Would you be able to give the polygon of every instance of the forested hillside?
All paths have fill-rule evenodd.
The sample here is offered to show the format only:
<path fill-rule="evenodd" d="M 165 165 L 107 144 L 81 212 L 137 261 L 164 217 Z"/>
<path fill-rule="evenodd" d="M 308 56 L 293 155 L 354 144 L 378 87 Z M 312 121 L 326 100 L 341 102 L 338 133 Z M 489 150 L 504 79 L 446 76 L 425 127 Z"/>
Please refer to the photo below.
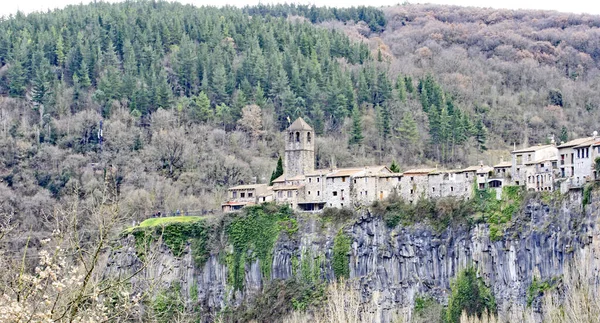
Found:
<path fill-rule="evenodd" d="M 128 204 L 124 211 L 138 219 L 158 211 L 218 209 L 227 185 L 267 181 L 284 146 L 280 131 L 299 115 L 305 118 L 317 131 L 317 167 L 344 166 L 398 162 L 402 168 L 424 164 L 462 167 L 482 160 L 495 164 L 515 144 L 545 142 L 552 133 L 560 140 L 594 131 L 598 124 L 599 17 L 548 12 L 517 11 L 414 5 L 377 9 L 365 7 L 342 9 L 287 5 L 234 8 L 195 7 L 163 2 L 145 1 L 114 4 L 98 3 L 45 13 L 5 17 L 0 23 L 0 205 L 4 213 L 16 214 L 34 228 L 41 225 L 34 214 L 51 214 L 56 201 L 92 199 L 107 171 L 112 172 L 119 196 Z"/>

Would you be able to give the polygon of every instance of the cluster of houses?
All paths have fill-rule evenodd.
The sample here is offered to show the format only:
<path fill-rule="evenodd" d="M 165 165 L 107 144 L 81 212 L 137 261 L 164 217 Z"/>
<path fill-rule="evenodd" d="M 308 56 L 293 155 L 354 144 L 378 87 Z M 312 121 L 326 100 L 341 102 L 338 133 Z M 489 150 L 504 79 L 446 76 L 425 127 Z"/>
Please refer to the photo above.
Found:
<path fill-rule="evenodd" d="M 599 175 L 595 169 L 595 159 L 600 156 L 600 139 L 595 131 L 592 137 L 581 138 L 557 145 L 553 143 L 516 150 L 511 153 L 512 162 L 503 161 L 494 166 L 479 165 L 457 170 L 442 170 L 435 168 L 412 169 L 401 173 L 395 173 L 384 165 L 347 168 L 314 169 L 315 159 L 315 145 L 314 130 L 301 118 L 297 118 L 287 130 L 284 166 L 284 174 L 274 180 L 271 185 L 267 184 L 239 185 L 228 189 L 228 200 L 221 205 L 224 212 L 239 210 L 245 206 L 274 201 L 279 204 L 287 204 L 298 211 L 317 211 L 327 207 L 357 207 L 370 204 L 378 200 L 384 200 L 392 194 L 397 194 L 405 200 L 412 203 L 422 198 L 456 197 L 461 198 L 471 198 L 473 191 L 490 188 L 495 190 L 499 199 L 501 194 L 501 188 L 506 185 L 525 186 L 527 190 L 540 191 L 553 191 L 559 188 L 563 193 L 570 189 L 582 187 L 586 182 L 597 179 Z"/>

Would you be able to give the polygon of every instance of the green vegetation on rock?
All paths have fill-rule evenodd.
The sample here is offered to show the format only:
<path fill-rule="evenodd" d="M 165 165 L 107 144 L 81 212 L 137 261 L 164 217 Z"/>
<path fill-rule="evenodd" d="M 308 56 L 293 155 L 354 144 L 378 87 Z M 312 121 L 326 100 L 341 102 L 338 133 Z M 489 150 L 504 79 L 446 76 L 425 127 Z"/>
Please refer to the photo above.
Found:
<path fill-rule="evenodd" d="M 470 316 L 480 316 L 487 310 L 488 313 L 496 313 L 496 301 L 490 289 L 485 284 L 482 278 L 477 277 L 476 271 L 474 267 L 468 267 L 458 273 L 457 277 L 451 282 L 451 295 L 448 300 L 448 307 L 446 313 L 446 322 L 451 323 L 458 323 L 462 312 L 465 311 Z"/>
<path fill-rule="evenodd" d="M 349 267 L 351 240 L 349 236 L 348 236 L 340 229 L 334 239 L 333 252 L 333 256 L 332 265 L 334 274 L 337 279 L 344 278 L 348 278 L 350 273 Z"/>
<path fill-rule="evenodd" d="M 233 252 L 227 255 L 227 263 L 229 272 L 228 281 L 237 291 L 243 288 L 245 271 L 244 270 L 245 264 L 256 259 L 260 262 L 261 273 L 266 280 L 270 279 L 271 273 L 274 246 L 281 231 L 285 231 L 291 235 L 297 230 L 297 225 L 295 221 L 292 217 L 293 213 L 288 206 L 279 206 L 272 204 L 265 204 L 258 206 L 247 207 L 242 214 L 233 219 L 226 229 L 228 240 L 233 248 Z"/>
<path fill-rule="evenodd" d="M 140 258 L 144 257 L 146 252 L 151 248 L 152 244 L 160 240 L 169 248 L 175 257 L 181 257 L 183 254 L 188 243 L 189 243 L 193 259 L 197 266 L 203 265 L 207 258 L 209 253 L 207 248 L 208 238 L 207 228 L 204 220 L 198 217 L 175 217 L 171 218 L 164 218 L 148 219 L 138 226 L 127 232 L 134 235 L 137 254 Z"/>
<path fill-rule="evenodd" d="M 553 288 L 558 283 L 558 278 L 554 278 L 547 280 L 542 280 L 544 281 L 539 280 L 536 276 L 534 276 L 531 284 L 527 290 L 527 306 L 530 308 L 536 298 L 543 295 L 547 291 Z"/>
<path fill-rule="evenodd" d="M 491 189 L 479 190 L 476 191 L 472 200 L 476 218 L 489 224 L 490 230 L 490 240 L 495 241 L 500 239 L 506 224 L 510 222 L 512 218 L 520 209 L 524 200 L 526 193 L 522 187 L 516 186 L 506 186 L 502 188 L 502 195 L 501 200 L 497 200 L 495 191 Z"/>

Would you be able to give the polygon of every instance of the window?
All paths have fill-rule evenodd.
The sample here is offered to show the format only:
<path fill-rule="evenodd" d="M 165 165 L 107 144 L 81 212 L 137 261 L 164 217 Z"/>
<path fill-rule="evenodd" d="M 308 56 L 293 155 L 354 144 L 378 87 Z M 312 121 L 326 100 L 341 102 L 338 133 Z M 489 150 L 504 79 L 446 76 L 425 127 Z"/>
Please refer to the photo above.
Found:
<path fill-rule="evenodd" d="M 317 178 L 317 182 L 320 182 L 320 178 L 318 176 Z"/>
<path fill-rule="evenodd" d="M 522 155 L 517 155 L 516 158 L 516 164 L 518 165 L 522 165 Z"/>
<path fill-rule="evenodd" d="M 291 198 L 292 196 L 292 191 L 287 191 L 287 197 Z"/>
<path fill-rule="evenodd" d="M 435 192 L 435 187 L 432 187 L 432 192 Z"/>
<path fill-rule="evenodd" d="M 233 198 L 237 198 L 237 192 L 233 191 L 235 192 L 232 192 L 232 196 Z"/>
<path fill-rule="evenodd" d="M 368 177 L 365 177 L 365 183 L 368 183 Z"/>
<path fill-rule="evenodd" d="M 357 182 L 356 178 L 355 180 L 354 178 L 354 184 L 358 183 Z"/>
<path fill-rule="evenodd" d="M 341 200 L 344 200 L 344 190 L 341 190 Z"/>
<path fill-rule="evenodd" d="M 300 142 L 300 133 L 298 132 L 296 132 L 296 142 Z"/>
<path fill-rule="evenodd" d="M 342 182 L 346 182 L 346 177 L 342 177 Z"/>
<path fill-rule="evenodd" d="M 281 198 L 283 197 L 283 192 L 282 191 L 278 191 L 278 197 Z"/>
<path fill-rule="evenodd" d="M 410 191 L 410 194 L 413 194 L 414 192 L 414 190 L 412 188 Z"/>
<path fill-rule="evenodd" d="M 307 134 L 307 142 L 310 143 L 311 141 L 311 134 L 309 131 Z"/>
<path fill-rule="evenodd" d="M 245 193 L 243 192 L 241 192 L 240 195 L 241 198 L 245 198 Z"/>
<path fill-rule="evenodd" d="M 337 191 L 333 191 L 332 194 L 333 196 L 337 196 Z"/>
<path fill-rule="evenodd" d="M 312 178 L 309 177 L 308 180 L 310 184 L 312 182 Z"/>
<path fill-rule="evenodd" d="M 263 197 L 262 200 L 264 203 L 266 201 L 266 197 Z"/>
<path fill-rule="evenodd" d="M 365 191 L 365 196 L 369 195 L 368 194 L 368 191 Z"/>
<path fill-rule="evenodd" d="M 317 196 L 320 196 L 320 191 L 317 191 Z"/>
<path fill-rule="evenodd" d="M 451 192 L 453 192 L 453 187 L 451 185 L 450 190 L 451 188 Z"/>
<path fill-rule="evenodd" d="M 312 193 L 309 191 L 306 193 L 309 195 Z"/>
<path fill-rule="evenodd" d="M 410 177 L 410 180 L 411 182 L 414 181 L 414 177 Z"/>
<path fill-rule="evenodd" d="M 291 131 L 289 134 L 289 142 L 292 142 L 293 138 L 293 134 Z"/>
<path fill-rule="evenodd" d="M 342 207 L 345 205 L 342 203 L 339 205 Z"/>
<path fill-rule="evenodd" d="M 253 197 L 253 193 L 251 192 L 249 192 L 248 195 L 249 198 L 252 198 Z"/>

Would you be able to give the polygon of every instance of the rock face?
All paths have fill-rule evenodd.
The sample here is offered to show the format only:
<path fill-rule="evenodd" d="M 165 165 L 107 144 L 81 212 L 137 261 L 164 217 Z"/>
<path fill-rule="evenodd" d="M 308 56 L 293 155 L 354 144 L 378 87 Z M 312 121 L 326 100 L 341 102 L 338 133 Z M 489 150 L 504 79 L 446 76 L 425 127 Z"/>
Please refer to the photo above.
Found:
<path fill-rule="evenodd" d="M 474 265 L 480 274 L 493 289 L 501 313 L 512 307 L 525 307 L 527 290 L 535 274 L 542 280 L 562 276 L 564 264 L 576 254 L 591 251 L 597 256 L 588 264 L 595 269 L 599 269 L 598 250 L 599 232 L 596 224 L 600 205 L 600 195 L 594 193 L 584 212 L 582 205 L 582 193 L 575 191 L 547 204 L 542 203 L 539 199 L 531 199 L 513 220 L 513 224 L 499 241 L 490 241 L 487 225 L 479 224 L 470 228 L 449 228 L 438 234 L 424 224 L 407 227 L 388 228 L 383 220 L 364 211 L 356 221 L 343 227 L 344 232 L 353 239 L 350 251 L 350 277 L 359 279 L 363 299 L 376 300 L 381 321 L 389 321 L 392 309 L 411 308 L 416 295 L 428 294 L 443 302 L 447 301 L 451 279 L 465 266 Z M 245 298 L 250 298 L 260 292 L 264 282 L 258 261 L 246 264 L 244 291 L 234 293 L 227 283 L 228 268 L 217 255 L 211 255 L 202 268 L 195 268 L 189 251 L 180 258 L 175 258 L 165 246 L 159 246 L 155 255 L 144 268 L 136 255 L 134 238 L 129 237 L 121 241 L 124 247 L 110 255 L 106 274 L 123 277 L 139 270 L 142 275 L 132 280 L 134 287 L 151 278 L 163 284 L 180 282 L 184 294 L 188 296 L 193 284 L 197 284 L 198 298 L 207 311 L 216 311 L 226 306 L 234 306 Z M 271 279 L 290 279 L 293 274 L 293 257 L 323 256 L 322 275 L 329 280 L 334 278 L 331 262 L 333 255 L 333 242 L 339 228 L 335 224 L 321 222 L 318 215 L 299 214 L 298 219 L 299 230 L 291 237 L 282 233 L 274 248 Z"/>

